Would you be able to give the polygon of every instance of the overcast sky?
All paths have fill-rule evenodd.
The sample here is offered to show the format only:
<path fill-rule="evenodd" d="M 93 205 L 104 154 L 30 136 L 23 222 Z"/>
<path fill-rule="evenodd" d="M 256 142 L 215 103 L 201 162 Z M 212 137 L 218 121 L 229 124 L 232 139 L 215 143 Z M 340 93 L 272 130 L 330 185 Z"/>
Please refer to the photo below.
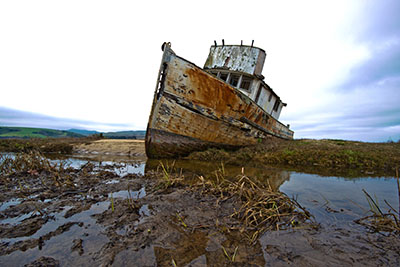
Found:
<path fill-rule="evenodd" d="M 102 1 L 0 1 L 0 126 L 27 126 L 63 129 L 82 128 L 105 131 L 146 129 L 162 53 L 160 48 L 163 41 L 169 41 L 177 54 L 202 67 L 215 39 L 220 44 L 223 37 L 226 44 L 250 44 L 255 39 L 254 45 L 266 50 L 267 56 L 263 72 L 267 82 L 288 106 L 282 112 L 280 120 L 295 130 L 295 138 L 330 138 L 369 141 L 400 140 L 400 9 L 400 1 L 249 1 Z"/>

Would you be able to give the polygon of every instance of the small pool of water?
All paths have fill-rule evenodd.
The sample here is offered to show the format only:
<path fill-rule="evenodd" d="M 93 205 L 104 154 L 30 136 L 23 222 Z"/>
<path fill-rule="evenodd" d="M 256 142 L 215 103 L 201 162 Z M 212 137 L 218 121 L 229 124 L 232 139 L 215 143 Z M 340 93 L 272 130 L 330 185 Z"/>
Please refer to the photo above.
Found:
<path fill-rule="evenodd" d="M 384 201 L 386 200 L 391 206 L 396 208 L 398 205 L 398 199 L 397 180 L 393 177 L 360 177 L 356 178 L 330 177 L 325 177 L 313 174 L 290 172 L 290 178 L 280 186 L 280 190 L 288 195 L 297 199 L 297 201 L 307 208 L 315 217 L 317 221 L 328 225 L 353 224 L 353 220 L 367 216 L 370 209 L 366 196 L 363 189 L 376 200 L 383 211 L 387 211 L 389 207 Z"/>
<path fill-rule="evenodd" d="M 113 197 L 114 198 L 124 198 L 137 199 L 142 198 L 147 195 L 144 187 L 141 188 L 141 189 L 137 191 L 123 190 L 115 192 L 109 193 L 108 196 L 109 198 Z"/>

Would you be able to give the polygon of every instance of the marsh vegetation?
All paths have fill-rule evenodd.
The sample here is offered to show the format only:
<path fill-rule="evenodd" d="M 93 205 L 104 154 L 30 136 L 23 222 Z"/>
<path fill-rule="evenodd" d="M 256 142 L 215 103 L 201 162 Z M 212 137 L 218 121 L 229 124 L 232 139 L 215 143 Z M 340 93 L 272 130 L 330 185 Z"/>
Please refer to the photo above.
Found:
<path fill-rule="evenodd" d="M 210 149 L 206 151 L 192 153 L 188 158 L 199 160 L 211 160 L 222 161 L 228 164 L 250 164 L 254 165 L 273 164 L 298 167 L 311 167 L 318 170 L 327 168 L 334 172 L 341 169 L 351 169 L 366 173 L 374 173 L 394 175 L 396 167 L 400 167 L 400 143 L 370 143 L 339 140 L 313 140 L 309 139 L 291 140 L 279 140 L 275 139 L 267 143 L 261 143 L 260 145 L 242 148 L 236 151 L 231 152 L 215 149 Z"/>

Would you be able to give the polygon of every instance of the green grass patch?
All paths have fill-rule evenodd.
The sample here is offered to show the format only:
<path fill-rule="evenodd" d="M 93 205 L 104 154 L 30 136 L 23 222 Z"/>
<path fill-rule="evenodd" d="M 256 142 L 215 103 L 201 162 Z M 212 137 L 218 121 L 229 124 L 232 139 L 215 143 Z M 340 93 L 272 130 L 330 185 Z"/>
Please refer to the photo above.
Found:
<path fill-rule="evenodd" d="M 67 131 L 49 129 L 39 128 L 17 127 L 0 127 L 0 138 L 46 138 L 51 137 L 55 138 L 64 137 L 83 137 L 83 135 Z"/>

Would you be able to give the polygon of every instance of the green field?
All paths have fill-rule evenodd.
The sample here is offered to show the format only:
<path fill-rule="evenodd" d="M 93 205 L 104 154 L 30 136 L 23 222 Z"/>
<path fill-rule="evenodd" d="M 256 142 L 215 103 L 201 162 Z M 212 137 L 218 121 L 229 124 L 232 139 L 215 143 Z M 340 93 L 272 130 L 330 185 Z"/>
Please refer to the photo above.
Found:
<path fill-rule="evenodd" d="M 46 138 L 50 137 L 54 138 L 65 137 L 83 137 L 83 135 L 67 131 L 49 129 L 39 128 L 14 127 L 0 127 L 0 138 Z"/>

